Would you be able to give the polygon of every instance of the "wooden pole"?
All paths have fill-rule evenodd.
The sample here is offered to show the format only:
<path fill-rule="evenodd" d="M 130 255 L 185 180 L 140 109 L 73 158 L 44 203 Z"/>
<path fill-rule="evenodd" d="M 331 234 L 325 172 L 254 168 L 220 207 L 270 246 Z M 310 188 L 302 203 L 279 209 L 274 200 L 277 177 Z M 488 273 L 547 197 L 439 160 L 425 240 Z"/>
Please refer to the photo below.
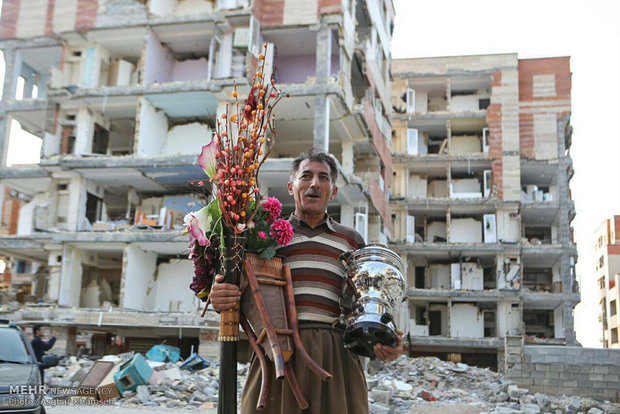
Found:
<path fill-rule="evenodd" d="M 220 331 L 218 340 L 220 341 L 220 371 L 218 401 L 218 414 L 237 414 L 237 348 L 239 336 L 239 303 L 234 308 L 220 312 Z M 224 229 L 225 233 L 222 243 L 222 270 L 225 283 L 235 284 L 239 286 L 242 264 L 244 238 L 236 236 L 232 230 Z"/>

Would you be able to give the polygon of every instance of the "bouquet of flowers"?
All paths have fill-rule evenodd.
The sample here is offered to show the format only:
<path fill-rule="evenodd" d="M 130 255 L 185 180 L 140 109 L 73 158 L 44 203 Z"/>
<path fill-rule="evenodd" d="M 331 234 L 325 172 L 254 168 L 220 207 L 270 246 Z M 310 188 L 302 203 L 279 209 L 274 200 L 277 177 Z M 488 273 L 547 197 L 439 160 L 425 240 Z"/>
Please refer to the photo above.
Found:
<path fill-rule="evenodd" d="M 265 61 L 264 54 L 260 54 L 258 68 L 252 82 L 251 88 L 245 102 L 240 102 L 236 83 L 232 93 L 233 102 L 227 102 L 225 112 L 217 121 L 212 142 L 204 146 L 197 162 L 209 178 L 195 182 L 199 185 L 211 185 L 216 196 L 208 205 L 196 212 L 188 214 L 185 219 L 190 242 L 189 248 L 190 256 L 194 263 L 195 274 L 190 287 L 200 299 L 206 302 L 215 273 L 219 271 L 225 237 L 232 237 L 237 251 L 249 250 L 258 253 L 260 258 L 269 259 L 273 257 L 277 246 L 287 245 L 292 237 L 292 228 L 288 222 L 280 218 L 282 205 L 276 198 L 261 198 L 257 182 L 258 173 L 273 146 L 273 108 L 284 95 L 275 85 L 274 81 L 264 77 Z"/>

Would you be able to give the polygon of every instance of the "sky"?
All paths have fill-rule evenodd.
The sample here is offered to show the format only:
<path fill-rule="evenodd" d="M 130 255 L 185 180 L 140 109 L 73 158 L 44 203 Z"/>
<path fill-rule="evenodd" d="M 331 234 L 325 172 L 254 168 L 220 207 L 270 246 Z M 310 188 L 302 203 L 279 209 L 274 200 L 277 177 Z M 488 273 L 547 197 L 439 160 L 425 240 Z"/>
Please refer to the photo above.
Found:
<path fill-rule="evenodd" d="M 620 214 L 620 131 L 618 121 L 620 117 L 620 0 L 560 0 L 467 0 L 394 0 L 396 12 L 392 46 L 392 59 L 405 58 L 502 53 L 518 53 L 519 58 L 570 56 L 572 77 L 572 107 L 571 124 L 573 128 L 571 155 L 573 159 L 575 173 L 570 186 L 577 213 L 573 225 L 578 251 L 577 274 L 580 282 L 582 302 L 575 308 L 575 326 L 577 339 L 583 346 L 599 348 L 602 329 L 598 319 L 598 305 L 594 255 L 594 231 L 607 218 L 614 214 Z"/>
<path fill-rule="evenodd" d="M 401 58 L 506 53 L 518 53 L 519 58 L 570 56 L 572 76 L 572 108 L 573 144 L 570 152 L 573 159 L 575 174 L 571 182 L 572 197 L 576 204 L 577 215 L 573 223 L 578 251 L 577 272 L 581 287 L 582 301 L 575 309 L 575 326 L 578 341 L 588 347 L 600 347 L 601 327 L 598 321 L 597 289 L 594 259 L 594 230 L 609 216 L 620 213 L 620 131 L 618 123 L 620 112 L 620 0 L 394 0 L 396 15 L 392 46 L 392 59 Z M 41 141 L 24 134 L 19 140 L 11 140 L 8 160 L 10 164 L 36 162 L 37 151 L 32 151 Z M 4 65 L 0 58 L 0 79 L 3 79 Z M 18 147 L 13 144 L 27 140 L 28 144 Z"/>

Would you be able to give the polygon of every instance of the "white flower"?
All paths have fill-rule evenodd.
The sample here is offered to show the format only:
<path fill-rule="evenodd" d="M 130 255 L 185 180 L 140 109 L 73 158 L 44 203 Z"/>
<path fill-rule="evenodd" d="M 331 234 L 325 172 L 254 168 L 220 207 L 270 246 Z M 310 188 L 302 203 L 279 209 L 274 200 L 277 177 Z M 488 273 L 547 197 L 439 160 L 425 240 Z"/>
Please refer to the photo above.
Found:
<path fill-rule="evenodd" d="M 183 221 L 185 226 L 188 227 L 191 221 L 194 217 L 196 213 L 195 210 L 194 212 L 190 212 L 185 215 Z"/>
<path fill-rule="evenodd" d="M 240 231 L 244 231 L 246 227 L 246 224 L 244 223 L 238 223 L 237 225 L 237 229 Z"/>

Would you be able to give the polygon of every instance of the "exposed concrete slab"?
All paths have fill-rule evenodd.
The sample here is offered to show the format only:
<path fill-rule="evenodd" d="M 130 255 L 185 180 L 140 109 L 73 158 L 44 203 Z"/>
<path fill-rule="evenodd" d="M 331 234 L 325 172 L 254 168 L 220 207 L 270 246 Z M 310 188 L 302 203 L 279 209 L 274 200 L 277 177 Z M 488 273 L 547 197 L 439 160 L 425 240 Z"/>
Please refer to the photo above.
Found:
<path fill-rule="evenodd" d="M 412 347 L 421 346 L 434 346 L 432 347 L 451 349 L 455 350 L 461 348 L 484 348 L 488 349 L 492 348 L 499 349 L 503 348 L 503 340 L 496 338 L 453 338 L 434 336 L 425 337 L 417 336 L 412 336 L 410 339 L 410 343 Z"/>
<path fill-rule="evenodd" d="M 135 168 L 167 166 L 176 166 L 197 165 L 197 161 L 198 155 L 156 155 L 146 157 L 124 156 L 79 157 L 70 156 L 58 157 L 41 161 L 41 166 L 46 167 L 59 166 L 63 169 L 69 170 L 77 168 L 91 168 L 95 169 L 120 167 Z"/>
<path fill-rule="evenodd" d="M 143 231 L 104 232 L 72 232 L 54 233 L 52 237 L 55 242 L 93 242 L 104 243 L 108 242 L 121 243 L 132 243 L 136 242 L 147 243 L 172 242 L 180 242 L 187 243 L 187 237 L 182 235 L 183 231 L 172 231 L 147 230 Z"/>
<path fill-rule="evenodd" d="M 393 118 L 413 122 L 420 120 L 426 120 L 471 119 L 486 119 L 487 110 L 477 110 L 475 111 L 471 111 L 451 112 L 447 111 L 422 113 L 406 114 L 395 114 Z"/>
<path fill-rule="evenodd" d="M 0 168 L 0 179 L 30 178 L 46 178 L 50 176 L 50 173 L 38 166 L 34 167 L 10 167 Z"/>
<path fill-rule="evenodd" d="M 441 252 L 445 251 L 456 252 L 501 252 L 507 249 L 511 250 L 516 247 L 511 245 L 507 247 L 501 244 L 479 243 L 415 243 L 409 244 L 400 242 L 398 243 L 390 243 L 390 247 L 400 251 L 405 251 L 413 253 L 416 252 L 430 252 L 434 251 Z"/>
<path fill-rule="evenodd" d="M 48 102 L 44 99 L 27 99 L 17 100 L 11 99 L 9 100 L 4 100 L 0 101 L 0 111 L 12 112 L 21 111 L 46 111 Z"/>
<path fill-rule="evenodd" d="M 522 244 L 522 249 L 524 257 L 530 255 L 534 256 L 539 255 L 560 255 L 564 253 L 571 254 L 577 256 L 577 250 L 576 245 L 572 245 L 567 247 L 561 247 L 563 246 L 558 244 L 548 245 L 528 245 Z"/>
<path fill-rule="evenodd" d="M 522 295 L 520 291 L 516 290 L 493 290 L 477 291 L 453 290 L 431 289 L 415 289 L 409 288 L 407 291 L 408 300 L 427 300 L 431 298 L 445 299 L 452 298 L 459 300 L 472 301 L 483 301 L 487 300 L 491 301 L 495 301 L 499 299 L 519 299 Z"/>
<path fill-rule="evenodd" d="M 539 305 L 543 304 L 546 308 L 551 309 L 559 305 L 568 302 L 572 302 L 573 306 L 580 302 L 580 293 L 564 293 L 560 294 L 556 293 L 522 292 L 522 296 L 524 301 L 524 307 L 535 303 Z"/>
<path fill-rule="evenodd" d="M 393 163 L 405 163 L 412 167 L 421 164 L 419 163 L 447 165 L 458 166 L 467 165 L 468 161 L 472 167 L 479 166 L 485 166 L 490 165 L 491 159 L 488 154 L 482 153 L 466 155 L 452 154 L 435 154 L 415 155 L 393 152 Z M 480 164 L 476 164 L 477 161 Z"/>
<path fill-rule="evenodd" d="M 5 249 L 18 250 L 25 249 L 29 250 L 36 249 L 42 249 L 42 244 L 36 241 L 29 238 L 10 236 L 4 236 L 0 238 L 0 251 Z"/>
<path fill-rule="evenodd" d="M 219 314 L 211 310 L 207 311 L 202 318 L 199 312 L 186 312 L 134 311 L 127 309 L 120 309 L 116 308 L 108 309 L 71 308 L 54 305 L 52 306 L 29 306 L 8 312 L 2 312 L 3 317 L 7 317 L 20 325 L 51 322 L 59 326 L 75 326 L 86 329 L 97 327 L 121 327 L 126 326 L 133 329 L 163 327 L 176 329 L 181 328 L 219 329 Z"/>
<path fill-rule="evenodd" d="M 52 46 L 58 46 L 62 45 L 61 41 L 57 38 L 53 37 L 36 37 L 32 38 L 12 39 L 0 40 L 0 49 L 4 51 L 11 50 L 11 49 L 34 48 Z"/>

